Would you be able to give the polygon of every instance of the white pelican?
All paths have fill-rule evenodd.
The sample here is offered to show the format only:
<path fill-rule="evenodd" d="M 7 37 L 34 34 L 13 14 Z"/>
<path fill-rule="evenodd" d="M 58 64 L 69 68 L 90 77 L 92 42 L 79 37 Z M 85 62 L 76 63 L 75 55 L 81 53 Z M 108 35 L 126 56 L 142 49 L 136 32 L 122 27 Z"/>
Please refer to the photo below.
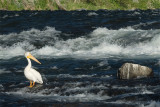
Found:
<path fill-rule="evenodd" d="M 35 61 L 40 64 L 41 64 L 39 61 L 28 52 L 26 52 L 25 55 L 26 59 L 27 57 L 28 63 L 28 64 L 24 70 L 24 74 L 27 79 L 30 80 L 30 86 L 28 87 L 33 87 L 35 84 L 35 82 L 42 84 L 43 84 L 43 81 L 40 73 L 34 69 L 32 67 L 30 58 L 31 59 Z"/>

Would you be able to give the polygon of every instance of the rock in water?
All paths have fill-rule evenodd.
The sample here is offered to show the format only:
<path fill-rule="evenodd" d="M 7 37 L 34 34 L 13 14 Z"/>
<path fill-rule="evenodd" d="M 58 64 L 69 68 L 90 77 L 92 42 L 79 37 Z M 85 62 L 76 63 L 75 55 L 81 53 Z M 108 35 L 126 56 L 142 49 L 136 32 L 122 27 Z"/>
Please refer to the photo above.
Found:
<path fill-rule="evenodd" d="M 126 63 L 122 65 L 121 68 L 120 67 L 117 73 L 118 78 L 121 79 L 131 79 L 139 77 L 146 77 L 153 76 L 153 72 L 151 68 L 137 64 L 130 63 Z"/>

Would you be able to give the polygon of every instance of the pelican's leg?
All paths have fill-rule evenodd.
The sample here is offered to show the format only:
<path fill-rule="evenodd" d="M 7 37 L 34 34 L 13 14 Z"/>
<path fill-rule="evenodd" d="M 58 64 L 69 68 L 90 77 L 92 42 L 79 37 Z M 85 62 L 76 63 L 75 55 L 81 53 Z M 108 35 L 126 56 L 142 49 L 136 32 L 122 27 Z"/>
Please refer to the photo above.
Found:
<path fill-rule="evenodd" d="M 34 81 L 32 87 L 36 84 L 35 83 Z"/>
<path fill-rule="evenodd" d="M 28 87 L 33 87 L 32 82 L 31 80 L 30 82 L 30 86 Z"/>

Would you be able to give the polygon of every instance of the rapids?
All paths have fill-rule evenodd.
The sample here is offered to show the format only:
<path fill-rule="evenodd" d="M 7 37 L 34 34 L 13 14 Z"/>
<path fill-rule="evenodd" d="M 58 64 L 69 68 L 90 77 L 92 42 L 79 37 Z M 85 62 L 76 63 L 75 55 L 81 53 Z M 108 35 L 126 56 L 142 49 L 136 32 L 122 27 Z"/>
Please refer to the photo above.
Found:
<path fill-rule="evenodd" d="M 159 77 L 160 53 L 160 10 L 145 10 L 119 11 L 121 10 L 109 11 L 105 10 L 91 11 L 82 10 L 80 11 L 16 11 L 18 12 L 10 11 L 0 11 L 0 89 L 0 105 L 5 106 L 60 106 L 92 106 L 135 107 L 156 107 L 160 106 L 160 87 L 159 83 L 160 81 Z M 150 67 L 153 69 L 155 76 L 150 78 L 141 78 L 130 80 L 117 80 L 116 73 L 119 67 L 126 62 L 131 62 L 136 63 Z M 44 81 L 43 85 L 36 84 L 34 88 L 28 88 L 29 82 L 25 77 L 23 71 L 28 61 L 24 58 L 24 52 L 29 51 L 43 64 L 39 65 L 32 61 L 34 68 L 38 70 L 42 75 Z"/>

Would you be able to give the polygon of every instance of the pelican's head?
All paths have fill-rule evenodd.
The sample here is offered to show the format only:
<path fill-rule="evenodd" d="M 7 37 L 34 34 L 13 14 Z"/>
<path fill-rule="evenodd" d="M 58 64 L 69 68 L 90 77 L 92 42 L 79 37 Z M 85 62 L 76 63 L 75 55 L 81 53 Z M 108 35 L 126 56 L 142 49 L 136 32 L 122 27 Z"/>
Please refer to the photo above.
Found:
<path fill-rule="evenodd" d="M 26 58 L 31 59 L 35 61 L 40 64 L 41 64 L 36 58 L 32 56 L 30 52 L 26 52 L 25 55 Z"/>

